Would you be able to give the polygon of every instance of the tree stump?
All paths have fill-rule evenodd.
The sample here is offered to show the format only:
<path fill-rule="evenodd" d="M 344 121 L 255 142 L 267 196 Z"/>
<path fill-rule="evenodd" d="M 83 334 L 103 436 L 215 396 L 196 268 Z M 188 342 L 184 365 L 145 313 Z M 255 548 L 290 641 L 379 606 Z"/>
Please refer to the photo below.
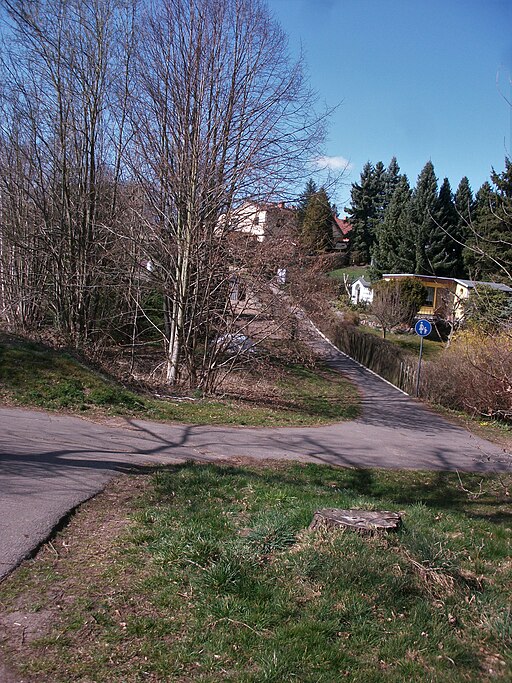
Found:
<path fill-rule="evenodd" d="M 353 509 L 347 510 L 333 508 L 317 510 L 314 514 L 313 519 L 308 529 L 329 528 L 341 527 L 364 533 L 374 533 L 380 531 L 388 531 L 398 529 L 401 524 L 401 517 L 398 513 L 386 511 L 373 511 Z"/>

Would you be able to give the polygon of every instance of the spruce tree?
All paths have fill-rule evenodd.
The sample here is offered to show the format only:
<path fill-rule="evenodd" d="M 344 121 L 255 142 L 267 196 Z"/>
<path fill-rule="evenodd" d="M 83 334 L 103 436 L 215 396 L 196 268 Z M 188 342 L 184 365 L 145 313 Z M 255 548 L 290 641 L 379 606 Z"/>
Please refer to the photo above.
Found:
<path fill-rule="evenodd" d="M 364 166 L 360 176 L 360 183 L 352 183 L 351 192 L 351 203 L 349 207 L 345 207 L 349 221 L 352 226 L 352 230 L 350 234 L 350 251 L 352 262 L 364 264 L 369 263 L 370 249 L 370 214 L 372 205 L 371 198 L 371 192 L 373 168 L 369 160 Z"/>
<path fill-rule="evenodd" d="M 362 169 L 359 183 L 353 183 L 351 190 L 351 205 L 345 208 L 352 227 L 350 235 L 350 250 L 352 262 L 366 264 L 370 262 L 370 251 L 375 238 L 375 234 L 377 227 L 383 218 L 384 206 L 385 168 L 382 162 L 378 162 L 375 167 L 368 161 Z"/>
<path fill-rule="evenodd" d="M 472 271 L 471 276 L 477 279 L 510 282 L 512 277 L 512 161 L 506 157 L 504 172 L 498 173 L 492 168 L 491 179 L 494 187 L 485 182 L 477 194 L 476 218 L 474 222 L 474 229 L 468 243 L 469 248 L 466 254 L 466 262 Z"/>
<path fill-rule="evenodd" d="M 466 242 L 466 246 L 463 252 L 463 258 L 466 271 L 471 279 L 477 280 L 483 279 L 486 268 L 484 264 L 484 253 L 486 236 L 492 233 L 494 224 L 496 223 L 496 199 L 490 183 L 486 180 L 476 194 L 473 215 L 473 220 L 470 233 Z"/>
<path fill-rule="evenodd" d="M 436 221 L 437 197 L 437 180 L 432 162 L 428 161 L 419 175 L 416 187 L 413 193 L 412 204 L 412 215 L 415 234 L 416 247 L 415 274 L 434 274 L 434 270 L 430 260 L 430 255 L 433 247 L 432 242 L 437 230 Z"/>
<path fill-rule="evenodd" d="M 390 202 L 385 211 L 384 219 L 377 232 L 375 243 L 372 250 L 372 277 L 376 278 L 385 273 L 413 273 L 415 268 L 415 243 L 411 213 L 411 189 L 406 175 L 402 175 L 399 179 Z"/>
<path fill-rule="evenodd" d="M 468 277 L 467 269 L 464 260 L 464 248 L 466 243 L 470 236 L 474 218 L 475 204 L 472 191 L 467 177 L 463 177 L 458 186 L 454 199 L 454 203 L 457 214 L 457 222 L 455 230 L 455 238 L 458 244 L 457 256 L 456 275 L 459 277 Z"/>
<path fill-rule="evenodd" d="M 306 206 L 302 223 L 300 235 L 300 240 L 304 248 L 309 252 L 317 253 L 326 251 L 332 248 L 333 231 L 333 215 L 328 195 L 323 187 L 319 190 L 310 196 Z"/>
<path fill-rule="evenodd" d="M 475 202 L 468 178 L 465 175 L 461 180 L 457 188 L 454 199 L 455 206 L 459 219 L 459 224 L 464 227 L 460 233 L 466 238 L 469 234 L 469 230 L 474 216 Z"/>
<path fill-rule="evenodd" d="M 431 266 L 433 274 L 446 277 L 455 277 L 460 254 L 459 246 L 454 238 L 457 225 L 457 216 L 450 184 L 448 178 L 445 178 L 440 188 L 435 215 L 435 222 L 428 245 L 425 250 Z"/>
<path fill-rule="evenodd" d="M 373 215 L 370 219 L 370 226 L 371 244 L 375 240 L 375 236 L 379 226 L 382 222 L 384 218 L 384 214 L 386 206 L 386 189 L 387 173 L 382 161 L 378 161 L 375 165 L 372 176 L 373 194 L 374 211 Z"/>
<path fill-rule="evenodd" d="M 389 206 L 395 190 L 398 184 L 401 179 L 400 170 L 396 157 L 393 156 L 386 170 L 384 177 L 384 197 L 385 209 Z"/>
<path fill-rule="evenodd" d="M 492 170 L 491 178 L 496 188 L 496 194 L 497 212 L 499 221 L 491 237 L 495 253 L 494 270 L 494 279 L 512 284 L 512 161 L 508 156 L 505 160 L 505 170 L 499 174 Z"/>
<path fill-rule="evenodd" d="M 371 232 L 373 235 L 373 241 L 370 248 L 371 264 L 370 272 L 373 279 L 378 279 L 383 272 L 391 270 L 385 266 L 384 271 L 379 263 L 384 264 L 389 263 L 386 255 L 387 249 L 387 241 L 390 228 L 389 225 L 384 228 L 384 233 L 381 239 L 380 235 L 383 229 L 386 213 L 390 204 L 395 190 L 400 179 L 400 169 L 395 156 L 390 162 L 386 170 L 381 162 L 377 163 L 374 170 L 375 198 L 376 207 L 375 216 L 371 225 Z"/>
<path fill-rule="evenodd" d="M 300 229 L 303 222 L 306 209 L 310 199 L 313 195 L 317 193 L 318 188 L 314 180 L 311 177 L 307 182 L 304 190 L 299 197 L 297 203 L 297 216 Z"/>

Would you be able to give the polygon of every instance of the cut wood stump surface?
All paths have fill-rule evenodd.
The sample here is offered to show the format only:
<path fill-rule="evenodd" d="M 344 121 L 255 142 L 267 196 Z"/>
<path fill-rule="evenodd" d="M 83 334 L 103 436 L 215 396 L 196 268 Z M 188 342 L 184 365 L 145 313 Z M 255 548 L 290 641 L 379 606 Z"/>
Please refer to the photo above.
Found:
<path fill-rule="evenodd" d="M 310 525 L 310 529 L 342 527 L 362 532 L 370 532 L 396 530 L 401 525 L 401 517 L 398 513 L 386 511 L 373 511 L 353 509 L 348 510 L 333 508 L 317 510 L 314 514 L 313 519 Z"/>

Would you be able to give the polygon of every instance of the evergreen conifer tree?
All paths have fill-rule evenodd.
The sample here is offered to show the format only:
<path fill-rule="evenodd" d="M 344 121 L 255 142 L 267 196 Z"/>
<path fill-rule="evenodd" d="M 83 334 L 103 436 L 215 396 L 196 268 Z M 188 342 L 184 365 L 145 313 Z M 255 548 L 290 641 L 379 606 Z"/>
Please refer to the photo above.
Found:
<path fill-rule="evenodd" d="M 475 203 L 469 181 L 467 177 L 463 177 L 458 186 L 454 199 L 454 203 L 457 214 L 457 222 L 455 232 L 455 238 L 458 244 L 457 256 L 458 260 L 456 267 L 456 275 L 459 277 L 467 277 L 468 274 L 464 259 L 464 247 L 470 236 L 472 223 L 474 219 Z"/>
<path fill-rule="evenodd" d="M 384 205 L 385 169 L 382 162 L 378 162 L 375 167 L 368 161 L 362 169 L 359 183 L 353 183 L 351 190 L 351 205 L 345 208 L 353 230 L 350 235 L 350 249 L 352 262 L 366 264 L 370 262 L 370 253 L 377 227 L 383 219 Z"/>
<path fill-rule="evenodd" d="M 455 238 L 457 223 L 457 216 L 450 184 L 448 178 L 445 178 L 440 188 L 435 215 L 435 220 L 428 246 L 425 250 L 431 266 L 433 274 L 446 277 L 455 277 L 460 257 L 460 249 Z"/>
<path fill-rule="evenodd" d="M 471 279 L 477 280 L 484 278 L 483 254 L 480 245 L 485 245 L 486 235 L 490 234 L 496 221 L 496 217 L 495 213 L 496 209 L 494 193 L 490 183 L 486 181 L 482 185 L 476 194 L 473 215 L 473 220 L 470 233 L 466 242 L 466 246 L 463 252 L 464 263 L 466 271 Z"/>
<path fill-rule="evenodd" d="M 306 209 L 310 199 L 313 195 L 317 193 L 318 188 L 314 180 L 311 177 L 307 182 L 304 190 L 299 197 L 297 203 L 297 217 L 300 229 L 303 222 Z"/>
<path fill-rule="evenodd" d="M 374 211 L 373 215 L 370 219 L 370 225 L 371 245 L 375 239 L 375 236 L 379 226 L 382 222 L 384 218 L 384 214 L 387 202 L 386 201 L 386 193 L 387 171 L 382 161 L 378 161 L 375 165 L 372 178 Z"/>
<path fill-rule="evenodd" d="M 308 252 L 324 252 L 328 250 L 332 247 L 333 232 L 333 215 L 328 195 L 323 187 L 310 196 L 306 206 L 302 223 L 300 235 L 300 239 L 303 246 Z"/>
<path fill-rule="evenodd" d="M 402 177 L 400 174 L 400 168 L 395 157 L 393 156 L 386 170 L 384 178 L 384 195 L 385 209 L 389 206 L 395 190 Z"/>
<path fill-rule="evenodd" d="M 376 239 L 372 251 L 372 277 L 379 277 L 384 273 L 413 273 L 415 266 L 415 243 L 411 212 L 411 189 L 406 175 L 401 175 L 384 215 L 384 219 L 377 232 Z"/>
<path fill-rule="evenodd" d="M 505 170 L 499 174 L 492 170 L 491 178 L 496 188 L 497 202 L 497 212 L 499 221 L 492 235 L 490 236 L 494 247 L 495 259 L 494 279 L 511 284 L 512 280 L 512 161 L 508 156 L 505 160 Z"/>
<path fill-rule="evenodd" d="M 474 226 L 465 255 L 465 260 L 469 268 L 471 277 L 475 279 L 510 282 L 512 278 L 512 160 L 505 158 L 505 171 L 498 173 L 492 168 L 491 178 L 493 186 L 488 183 L 484 184 L 477 194 Z"/>
<path fill-rule="evenodd" d="M 351 192 L 351 202 L 350 206 L 345 208 L 349 221 L 352 226 L 352 230 L 350 234 L 350 250 L 352 262 L 364 264 L 369 262 L 370 252 L 370 216 L 372 204 L 371 199 L 371 192 L 373 168 L 369 160 L 364 166 L 360 176 L 360 183 L 352 183 Z"/>
<path fill-rule="evenodd" d="M 436 225 L 437 193 L 437 180 L 432 162 L 428 160 L 418 177 L 417 185 L 413 193 L 412 204 L 412 213 L 415 235 L 416 248 L 415 273 L 420 274 L 434 274 L 434 270 L 430 260 L 433 246 L 432 241 L 438 229 Z"/>
<path fill-rule="evenodd" d="M 454 199 L 455 207 L 459 217 L 459 221 L 464 227 L 461 234 L 465 236 L 469 234 L 468 230 L 474 216 L 475 202 L 468 178 L 465 175 L 461 180 L 457 188 Z"/>

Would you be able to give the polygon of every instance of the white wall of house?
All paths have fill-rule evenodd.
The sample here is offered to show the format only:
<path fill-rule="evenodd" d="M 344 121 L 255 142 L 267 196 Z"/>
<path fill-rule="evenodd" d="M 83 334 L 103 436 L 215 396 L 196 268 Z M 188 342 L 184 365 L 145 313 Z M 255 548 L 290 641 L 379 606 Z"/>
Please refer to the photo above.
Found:
<path fill-rule="evenodd" d="M 371 304 L 373 300 L 373 289 L 370 283 L 366 282 L 363 278 L 359 278 L 351 285 L 351 300 L 354 305 L 363 304 Z"/>
<path fill-rule="evenodd" d="M 265 229 L 267 221 L 267 209 L 261 209 L 258 205 L 246 201 L 236 212 L 236 221 L 235 226 L 236 231 L 242 232 L 254 236 L 259 242 L 263 241 L 265 234 Z"/>

